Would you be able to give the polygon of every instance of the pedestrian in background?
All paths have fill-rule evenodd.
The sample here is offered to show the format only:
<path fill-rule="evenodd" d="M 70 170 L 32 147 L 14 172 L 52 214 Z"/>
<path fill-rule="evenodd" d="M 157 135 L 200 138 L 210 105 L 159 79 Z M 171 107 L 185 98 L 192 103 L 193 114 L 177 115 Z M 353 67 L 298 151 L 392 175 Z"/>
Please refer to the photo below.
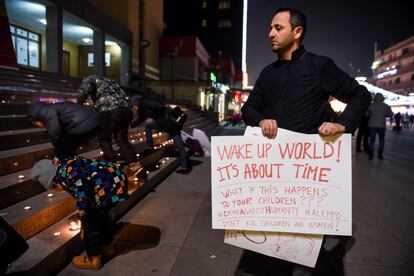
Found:
<path fill-rule="evenodd" d="M 392 129 L 395 130 L 396 130 L 398 134 L 402 129 L 401 124 L 401 122 L 402 116 L 400 112 L 398 112 L 394 115 L 395 123 L 395 128 Z"/>
<path fill-rule="evenodd" d="M 393 115 L 390 106 L 384 103 L 384 96 L 380 93 L 374 94 L 373 103 L 369 107 L 367 112 L 367 116 L 369 117 L 368 123 L 369 135 L 370 139 L 369 144 L 370 148 L 369 155 L 369 159 L 373 159 L 375 144 L 376 135 L 378 134 L 379 141 L 378 152 L 378 158 L 383 160 L 384 142 L 386 127 L 386 118 Z"/>
<path fill-rule="evenodd" d="M 367 115 L 364 115 L 358 128 L 358 130 L 356 140 L 356 151 L 361 152 L 362 150 L 363 149 L 365 152 L 369 153 L 370 149 L 369 148 L 369 138 L 368 125 L 368 121 L 369 119 Z M 362 144 L 362 148 L 361 150 L 361 143 Z"/>
<path fill-rule="evenodd" d="M 410 128 L 410 117 L 407 111 L 404 115 L 403 113 L 402 119 L 403 123 L 403 127 L 406 131 L 407 130 Z"/>
<path fill-rule="evenodd" d="M 112 146 L 112 138 L 113 136 L 120 149 L 121 156 L 125 159 L 127 165 L 125 171 L 130 178 L 143 168 L 137 161 L 136 154 L 133 147 L 129 141 L 128 136 L 129 125 L 134 116 L 128 106 L 128 100 L 126 94 L 116 82 L 107 78 L 94 75 L 84 77 L 78 91 L 77 102 L 83 105 L 89 96 L 90 96 L 94 104 L 94 108 L 100 113 L 101 121 L 101 131 L 98 137 L 104 155 L 104 159 L 113 162 L 117 162 L 117 158 Z"/>
<path fill-rule="evenodd" d="M 37 102 L 31 105 L 27 113 L 27 117 L 33 126 L 41 128 L 46 128 L 49 138 L 54 147 L 55 163 L 57 163 L 59 159 L 63 159 L 68 157 L 72 157 L 76 155 L 76 149 L 85 142 L 98 134 L 100 130 L 100 121 L 99 114 L 90 107 L 68 102 L 51 104 Z"/>
<path fill-rule="evenodd" d="M 48 189 L 56 192 L 65 191 L 69 193 L 75 198 L 78 211 L 78 216 L 81 221 L 82 228 L 81 235 L 84 245 L 85 252 L 80 255 L 73 258 L 72 263 L 76 268 L 91 269 L 99 269 L 102 265 L 101 254 L 103 250 L 111 251 L 110 246 L 112 239 L 113 224 L 109 217 L 109 211 L 115 204 L 125 201 L 128 197 L 128 183 L 126 175 L 124 175 L 116 164 L 103 160 L 96 161 L 76 156 L 75 157 L 63 159 L 56 167 L 51 160 L 45 159 L 41 160 L 36 163 L 31 170 L 31 178 L 38 181 Z"/>

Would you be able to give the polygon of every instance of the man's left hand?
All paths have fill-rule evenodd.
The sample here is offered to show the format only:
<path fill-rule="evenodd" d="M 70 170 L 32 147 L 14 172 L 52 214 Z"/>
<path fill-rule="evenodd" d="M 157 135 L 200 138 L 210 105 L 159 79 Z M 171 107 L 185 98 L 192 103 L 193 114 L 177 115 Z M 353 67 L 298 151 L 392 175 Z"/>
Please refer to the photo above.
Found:
<path fill-rule="evenodd" d="M 320 135 L 323 136 L 335 136 L 333 135 L 344 133 L 346 129 L 345 128 L 343 125 L 337 123 L 325 122 L 319 127 L 319 129 L 318 130 Z"/>

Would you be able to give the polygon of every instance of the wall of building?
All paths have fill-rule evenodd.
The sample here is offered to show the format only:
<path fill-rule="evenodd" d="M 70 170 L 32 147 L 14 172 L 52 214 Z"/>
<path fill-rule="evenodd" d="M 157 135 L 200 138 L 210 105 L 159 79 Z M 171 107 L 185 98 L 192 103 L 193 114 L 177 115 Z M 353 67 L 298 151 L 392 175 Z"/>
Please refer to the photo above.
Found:
<path fill-rule="evenodd" d="M 411 37 L 383 51 L 377 51 L 375 57 L 379 65 L 374 71 L 374 76 L 373 78 L 376 85 L 387 90 L 404 95 L 409 95 L 410 93 L 414 93 L 414 37 Z M 378 77 L 379 73 L 383 75 L 381 78 Z"/>
<path fill-rule="evenodd" d="M 140 50 L 139 35 L 139 31 L 140 25 L 139 20 L 139 0 L 126 0 L 122 1 L 104 0 L 87 0 L 95 7 L 113 18 L 123 25 L 129 28 L 132 33 L 131 58 L 131 70 L 135 75 L 139 75 L 139 54 Z M 148 73 L 156 76 L 159 72 L 160 63 L 159 58 L 159 53 L 158 42 L 163 30 L 163 0 L 147 0 L 142 2 L 144 3 L 144 31 L 143 39 L 150 41 L 151 45 L 145 49 L 145 63 L 150 69 Z"/>
<path fill-rule="evenodd" d="M 175 58 L 167 57 L 161 57 L 161 79 L 167 80 L 171 80 L 171 75 L 173 75 L 173 79 L 177 81 L 177 80 L 181 80 L 194 81 L 198 80 L 199 75 L 198 68 L 198 61 L 196 57 L 173 57 Z"/>
<path fill-rule="evenodd" d="M 164 25 L 163 18 L 163 0 L 153 0 L 149 1 L 145 1 L 144 26 L 144 39 L 150 41 L 151 45 L 145 49 L 145 61 L 146 65 L 158 70 L 158 75 L 160 70 L 159 47 L 159 40 L 162 35 Z M 156 73 L 146 70 L 146 73 L 154 74 Z"/>
<path fill-rule="evenodd" d="M 199 87 L 205 87 L 205 83 L 201 82 L 182 82 L 178 81 L 174 83 L 174 91 L 175 99 L 186 100 L 190 101 L 192 105 L 197 105 L 198 101 Z M 171 82 L 167 81 L 148 81 L 147 84 L 153 91 L 155 93 L 166 99 L 171 99 Z"/>
<path fill-rule="evenodd" d="M 78 45 L 68 42 L 70 41 L 63 40 L 63 46 L 64 50 L 69 52 L 70 54 L 70 60 L 69 75 L 75 77 L 77 77 L 79 73 L 78 51 Z"/>
<path fill-rule="evenodd" d="M 127 11 L 129 7 L 129 1 L 121 0 L 123 1 L 105 0 L 85 0 L 88 2 L 93 5 L 93 6 L 114 19 L 126 27 L 128 27 L 128 17 L 125 13 L 125 11 Z M 139 0 L 133 0 L 136 2 Z"/>

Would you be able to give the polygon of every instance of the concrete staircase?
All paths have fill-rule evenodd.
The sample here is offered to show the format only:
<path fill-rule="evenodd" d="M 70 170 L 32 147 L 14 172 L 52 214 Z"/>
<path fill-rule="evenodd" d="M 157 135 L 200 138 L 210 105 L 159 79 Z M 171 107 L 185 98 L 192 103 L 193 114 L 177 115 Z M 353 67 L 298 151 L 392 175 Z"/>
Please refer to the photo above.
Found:
<path fill-rule="evenodd" d="M 30 170 L 34 163 L 41 159 L 53 157 L 53 148 L 47 137 L 46 131 L 31 127 L 26 119 L 25 114 L 30 102 L 36 101 L 40 92 L 20 92 L 16 89 L 8 92 L 11 96 L 4 99 L 0 106 L 0 215 L 29 243 L 29 249 L 8 268 L 7 273 L 20 273 L 30 275 L 53 275 L 68 264 L 80 245 L 79 231 L 70 231 L 70 220 L 76 212 L 75 207 L 75 201 L 67 192 L 56 194 L 50 193 L 39 183 L 30 179 Z M 129 186 L 130 199 L 123 203 L 116 206 L 111 212 L 111 217 L 116 221 L 173 171 L 179 164 L 172 141 L 165 132 L 152 133 L 157 150 L 149 154 L 144 153 L 145 141 L 145 135 L 142 125 L 129 131 L 130 140 L 134 147 L 140 162 L 144 165 L 145 169 L 140 173 L 140 177 L 131 182 Z M 201 111 L 187 107 L 182 107 L 188 116 L 188 120 L 184 126 L 184 131 L 191 133 L 193 128 L 204 130 L 209 137 L 214 134 L 220 129 L 218 125 L 203 117 Z M 65 91 L 59 93 L 59 87 L 54 90 L 55 84 L 47 81 L 48 76 L 44 75 L 45 79 L 37 78 L 54 93 L 52 97 L 43 94 L 43 100 L 58 98 L 68 100 L 74 95 L 75 91 Z M 78 150 L 79 155 L 89 158 L 100 158 L 102 153 L 95 138 L 86 145 L 81 146 Z M 5 72 L 0 72 L 0 79 L 3 80 Z M 28 90 L 37 88 L 28 86 Z M 13 86 L 12 80 L 9 86 Z"/>

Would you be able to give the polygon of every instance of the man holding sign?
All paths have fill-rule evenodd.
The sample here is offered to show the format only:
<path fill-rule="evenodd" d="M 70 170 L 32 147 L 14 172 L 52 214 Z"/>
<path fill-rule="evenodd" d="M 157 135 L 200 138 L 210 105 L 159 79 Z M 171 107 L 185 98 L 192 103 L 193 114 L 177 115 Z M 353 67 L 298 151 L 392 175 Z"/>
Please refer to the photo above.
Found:
<path fill-rule="evenodd" d="M 330 58 L 325 57 L 306 52 L 305 48 L 301 45 L 306 31 L 306 16 L 296 9 L 282 8 L 276 10 L 271 22 L 269 36 L 271 43 L 272 51 L 278 54 L 279 59 L 265 67 L 256 82 L 254 88 L 242 109 L 243 118 L 247 125 L 260 126 L 263 136 L 272 139 L 276 138 L 279 127 L 285 129 L 305 134 L 319 134 L 323 136 L 332 136 L 347 132 L 353 132 L 357 128 L 371 101 L 371 97 L 366 88 L 358 84 L 354 79 L 338 68 Z M 348 104 L 342 114 L 337 119 L 329 103 L 330 96 Z M 316 237 L 313 241 L 320 242 Z M 303 262 L 302 264 L 313 266 Z M 287 239 L 293 237 L 288 235 Z M 274 257 L 278 255 L 273 252 Z M 292 208 L 292 213 L 296 210 Z"/>
<path fill-rule="evenodd" d="M 353 132 L 357 128 L 371 101 L 370 94 L 364 86 L 358 84 L 354 79 L 338 68 L 331 59 L 306 52 L 305 48 L 301 45 L 306 31 L 306 16 L 296 9 L 283 8 L 276 11 L 271 23 L 269 37 L 273 51 L 278 54 L 279 59 L 264 68 L 256 82 L 254 88 L 242 109 L 243 119 L 247 125 L 260 126 L 264 136 L 272 139 L 276 137 L 278 127 L 306 134 L 318 133 L 323 136 L 330 136 L 346 132 Z M 330 95 L 347 104 L 343 113 L 333 122 L 332 113 L 328 100 Z"/>

